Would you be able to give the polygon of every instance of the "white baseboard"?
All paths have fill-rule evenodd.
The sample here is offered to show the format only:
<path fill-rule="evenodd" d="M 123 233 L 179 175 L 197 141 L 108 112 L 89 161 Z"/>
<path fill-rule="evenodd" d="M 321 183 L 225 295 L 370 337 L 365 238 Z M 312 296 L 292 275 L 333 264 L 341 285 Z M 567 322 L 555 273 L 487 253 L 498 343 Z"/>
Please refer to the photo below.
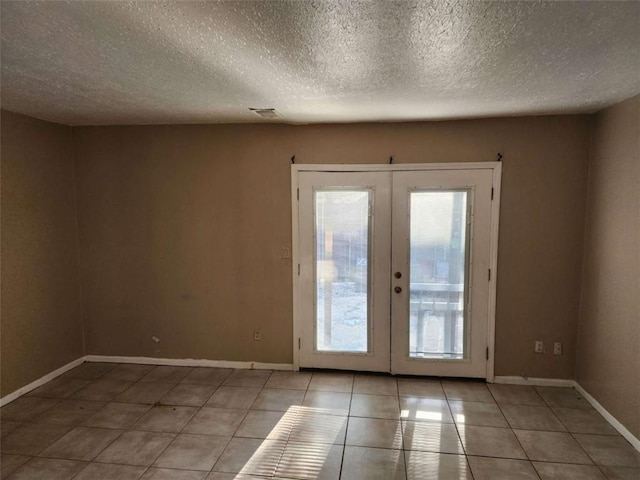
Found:
<path fill-rule="evenodd" d="M 598 401 L 583 388 L 579 383 L 575 382 L 575 388 L 594 408 L 640 453 L 640 439 L 637 438 L 621 423 L 601 405 Z"/>
<path fill-rule="evenodd" d="M 564 387 L 575 387 L 576 385 L 575 381 L 570 379 L 537 378 L 533 377 L 511 376 L 495 376 L 493 383 L 502 384 L 520 385 L 541 386 Z"/>
<path fill-rule="evenodd" d="M 81 364 L 85 361 L 85 357 L 81 357 L 55 370 L 19 389 L 1 398 L 0 399 L 0 407 L 5 405 L 41 386 L 61 375 Z"/>
<path fill-rule="evenodd" d="M 145 357 L 115 356 L 88 355 L 83 358 L 89 362 L 124 363 L 175 366 L 208 367 L 223 368 L 248 369 L 272 370 L 287 371 L 293 371 L 293 365 L 291 364 L 234 361 L 213 360 L 201 359 L 178 359 Z"/>

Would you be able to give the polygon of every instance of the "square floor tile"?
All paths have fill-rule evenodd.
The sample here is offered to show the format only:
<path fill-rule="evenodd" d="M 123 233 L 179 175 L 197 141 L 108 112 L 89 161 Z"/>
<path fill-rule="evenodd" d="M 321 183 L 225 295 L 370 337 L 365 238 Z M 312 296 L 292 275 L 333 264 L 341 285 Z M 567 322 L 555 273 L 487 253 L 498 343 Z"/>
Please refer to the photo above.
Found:
<path fill-rule="evenodd" d="M 65 425 L 39 424 L 25 423 L 5 437 L 1 439 L 1 452 L 7 454 L 28 455 L 33 456 L 38 454 L 43 450 L 48 447 L 73 428 Z"/>
<path fill-rule="evenodd" d="M 409 450 L 426 451 L 440 453 L 465 454 L 460 441 L 456 427 L 452 424 L 447 424 L 424 422 L 402 421 L 404 441 L 404 449 Z"/>
<path fill-rule="evenodd" d="M 569 431 L 573 433 L 599 434 L 610 435 L 619 435 L 616 429 L 610 424 L 594 409 L 581 409 L 571 408 L 553 407 L 552 409 L 555 414 Z"/>
<path fill-rule="evenodd" d="M 138 381 L 141 382 L 164 383 L 177 383 L 181 381 L 193 371 L 193 367 L 165 366 L 158 366 Z"/>
<path fill-rule="evenodd" d="M 440 399 L 417 397 L 407 397 L 401 396 L 399 398 L 401 417 L 404 420 L 433 422 L 444 423 L 454 423 L 447 400 Z"/>
<path fill-rule="evenodd" d="M 302 405 L 306 407 L 310 407 L 321 411 L 326 414 L 342 416 L 348 415 L 351 401 L 351 393 L 323 391 L 307 391 L 304 398 Z"/>
<path fill-rule="evenodd" d="M 151 408 L 142 418 L 140 418 L 132 428 L 136 430 L 158 432 L 177 433 L 181 431 L 198 410 L 197 407 L 167 406 L 162 406 L 156 405 Z"/>
<path fill-rule="evenodd" d="M 527 460 L 520 460 L 469 456 L 467 459 L 475 480 L 540 480 L 531 463 Z"/>
<path fill-rule="evenodd" d="M 196 367 L 183 379 L 181 383 L 188 384 L 197 384 L 213 386 L 219 386 L 230 375 L 233 370 L 229 368 Z"/>
<path fill-rule="evenodd" d="M 507 428 L 488 427 L 464 425 L 459 428 L 459 434 L 463 445 L 467 455 L 483 456 L 504 458 L 521 459 L 527 458 L 512 430 Z"/>
<path fill-rule="evenodd" d="M 102 377 L 103 380 L 110 380 L 130 382 L 135 382 L 141 379 L 155 368 L 157 368 L 153 365 L 129 364 L 119 364 Z"/>
<path fill-rule="evenodd" d="M 395 378 L 389 377 L 370 375 L 356 375 L 354 380 L 353 393 L 362 394 L 389 395 L 398 396 L 398 391 L 397 381 Z"/>
<path fill-rule="evenodd" d="M 512 428 L 519 429 L 554 431 L 566 431 L 565 427 L 561 423 L 551 409 L 545 406 L 515 405 L 502 405 L 501 410 Z"/>
<path fill-rule="evenodd" d="M 12 473 L 22 465 L 31 459 L 32 457 L 20 455 L 3 454 L 4 453 L 0 455 L 0 478 L 3 480 L 5 479 Z"/>
<path fill-rule="evenodd" d="M 555 407 L 578 408 L 582 408 L 591 409 L 592 407 L 574 388 L 558 387 L 535 387 L 537 392 L 549 406 Z"/>
<path fill-rule="evenodd" d="M 295 420 L 295 413 L 290 413 L 285 416 L 285 412 L 265 411 L 249 411 L 235 433 L 236 437 L 265 438 L 283 440 L 287 439 Z"/>
<path fill-rule="evenodd" d="M 638 469 L 627 467 L 622 467 L 600 466 L 601 469 L 605 475 L 607 479 L 612 480 L 636 480 L 640 479 L 640 469 Z"/>
<path fill-rule="evenodd" d="M 305 391 L 292 390 L 270 389 L 264 388 L 258 395 L 251 407 L 252 410 L 288 411 L 290 407 L 301 405 L 304 397 Z"/>
<path fill-rule="evenodd" d="M 305 443 L 325 443 L 344 444 L 347 425 L 347 416 L 343 417 L 325 414 L 312 408 L 305 407 L 301 407 L 294 411 L 287 412 L 280 422 L 278 428 L 283 432 L 290 428 L 288 440 L 292 442 Z M 268 438 L 276 438 L 274 434 Z"/>
<path fill-rule="evenodd" d="M 109 363 L 85 362 L 63 374 L 63 377 L 80 378 L 93 380 L 101 377 L 114 368 L 117 364 Z"/>
<path fill-rule="evenodd" d="M 230 439 L 229 437 L 182 434 L 179 434 L 156 461 L 154 466 L 165 468 L 186 469 L 192 470 L 209 471 L 213 466 L 224 450 Z"/>
<path fill-rule="evenodd" d="M 183 433 L 201 434 L 231 436 L 234 434 L 247 414 L 246 410 L 223 409 L 206 407 L 199 410 L 184 429 Z"/>
<path fill-rule="evenodd" d="M 270 370 L 248 370 L 236 369 L 224 380 L 223 385 L 228 386 L 253 387 L 263 387 L 272 373 Z"/>
<path fill-rule="evenodd" d="M 39 415 L 36 420 L 40 423 L 46 423 L 68 425 L 78 425 L 82 423 L 106 405 L 104 402 L 99 402 L 76 400 L 63 400 L 52 408 Z"/>
<path fill-rule="evenodd" d="M 212 395 L 216 389 L 216 387 L 212 385 L 188 384 L 181 383 L 177 385 L 170 391 L 166 395 L 161 398 L 160 403 L 166 405 L 194 406 L 199 407 L 205 404 L 206 402 Z"/>
<path fill-rule="evenodd" d="M 447 400 L 460 400 L 472 402 L 495 402 L 485 383 L 469 381 L 443 381 L 442 384 Z"/>
<path fill-rule="evenodd" d="M 484 426 L 503 427 L 505 428 L 509 426 L 496 403 L 463 401 L 448 401 L 455 423 L 459 425 L 471 425 Z"/>
<path fill-rule="evenodd" d="M 55 459 L 34 458 L 15 471 L 11 478 L 13 480 L 70 480 L 77 473 L 85 467 L 87 463 L 67 460 Z"/>
<path fill-rule="evenodd" d="M 232 387 L 220 386 L 205 404 L 206 407 L 212 407 L 236 409 L 249 409 L 260 392 L 261 388 L 249 387 Z"/>
<path fill-rule="evenodd" d="M 397 380 L 398 384 L 398 391 L 400 396 L 419 397 L 437 399 L 446 399 L 440 380 L 422 379 L 412 379 L 400 378 Z"/>
<path fill-rule="evenodd" d="M 274 371 L 265 385 L 265 388 L 276 389 L 306 390 L 310 382 L 312 376 L 310 373 L 296 372 L 290 372 Z"/>
<path fill-rule="evenodd" d="M 19 422 L 8 422 L 2 421 L 0 425 L 0 437 L 4 437 L 20 426 L 23 425 Z M 41 423 L 45 423 L 47 422 L 43 422 Z"/>
<path fill-rule="evenodd" d="M 278 441 L 244 438 L 233 438 L 213 468 L 213 472 L 219 472 L 251 474 L 269 476 L 273 476 L 284 451 L 286 443 L 283 441 Z"/>
<path fill-rule="evenodd" d="M 176 435 L 165 433 L 160 433 L 133 431 L 129 431 L 124 433 L 104 450 L 96 459 L 97 462 L 131 465 L 150 466 L 173 440 Z"/>
<path fill-rule="evenodd" d="M 45 457 L 87 461 L 91 461 L 96 457 L 117 438 L 121 435 L 122 431 L 117 430 L 94 428 L 76 427 L 57 441 L 52 445 L 43 451 L 41 455 Z"/>
<path fill-rule="evenodd" d="M 353 446 L 345 446 L 342 469 L 341 480 L 405 480 L 406 476 L 404 453 L 400 450 L 373 448 Z M 418 477 L 423 479 L 428 477 Z"/>
<path fill-rule="evenodd" d="M 441 480 L 470 480 L 473 478 L 465 457 L 461 455 L 456 455 L 437 453 L 413 451 L 406 452 L 407 474 L 407 480 L 422 480 L 434 478 Z"/>
<path fill-rule="evenodd" d="M 176 385 L 168 383 L 138 382 L 134 384 L 129 388 L 118 396 L 115 401 L 119 402 L 148 404 L 155 404 Z"/>
<path fill-rule="evenodd" d="M 90 380 L 73 378 L 58 377 L 29 393 L 28 396 L 46 397 L 55 398 L 65 398 L 92 382 Z"/>
<path fill-rule="evenodd" d="M 566 463 L 587 464 L 591 464 L 591 461 L 570 434 L 562 432 L 549 432 L 522 430 L 513 430 L 530 460 L 536 461 Z"/>
<path fill-rule="evenodd" d="M 292 478 L 304 480 L 339 480 L 340 472 L 342 462 L 343 446 L 337 445 L 322 444 L 296 443 L 289 442 L 286 446 L 275 472 L 276 478 Z"/>
<path fill-rule="evenodd" d="M 109 402 L 130 387 L 133 383 L 127 382 L 104 380 L 96 380 L 75 392 L 70 398 L 80 400 Z"/>
<path fill-rule="evenodd" d="M 90 464 L 77 476 L 72 480 L 139 480 L 146 469 L 146 467 L 133 466 L 109 464 L 95 463 Z"/>
<path fill-rule="evenodd" d="M 390 419 L 400 419 L 399 401 L 397 396 L 388 396 L 361 394 L 352 394 L 351 410 L 350 415 L 358 417 L 364 417 Z"/>
<path fill-rule="evenodd" d="M 83 423 L 84 426 L 93 427 L 119 429 L 127 429 L 134 425 L 136 421 L 142 417 L 151 407 L 149 405 L 120 403 L 109 403 Z"/>
<path fill-rule="evenodd" d="M 142 477 L 141 480 L 205 480 L 207 473 L 205 472 L 186 470 L 166 469 L 157 468 L 153 467 L 148 469 Z"/>
<path fill-rule="evenodd" d="M 544 406 L 545 403 L 532 386 L 520 385 L 488 384 L 487 386 L 496 401 L 501 404 L 531 405 L 536 406 Z"/>
<path fill-rule="evenodd" d="M 402 426 L 399 420 L 352 417 L 349 419 L 346 440 L 346 444 L 354 446 L 370 447 L 392 449 L 402 449 Z"/>
<path fill-rule="evenodd" d="M 584 465 L 579 465 L 552 463 L 534 462 L 535 469 L 542 480 L 606 480 L 606 478 L 597 466 Z"/>
<path fill-rule="evenodd" d="M 619 436 L 590 435 L 586 434 L 574 434 L 574 437 L 580 445 L 597 465 L 628 467 L 640 468 L 640 453 L 635 450 L 623 437 Z"/>
<path fill-rule="evenodd" d="M 32 421 L 39 415 L 58 404 L 62 400 L 56 399 L 23 396 L 17 399 L 0 409 L 0 417 L 3 422 L 9 421 L 18 422 Z"/>
<path fill-rule="evenodd" d="M 308 388 L 309 391 L 331 391 L 336 392 L 351 393 L 353 388 L 354 376 L 350 374 L 330 373 L 314 373 Z"/>

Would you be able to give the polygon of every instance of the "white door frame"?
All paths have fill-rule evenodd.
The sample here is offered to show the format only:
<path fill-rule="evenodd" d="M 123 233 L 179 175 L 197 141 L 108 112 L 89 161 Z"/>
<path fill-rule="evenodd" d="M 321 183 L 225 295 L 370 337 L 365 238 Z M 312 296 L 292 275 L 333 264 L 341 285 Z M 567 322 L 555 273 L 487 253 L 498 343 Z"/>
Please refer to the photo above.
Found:
<path fill-rule="evenodd" d="M 292 265 L 293 287 L 293 362 L 294 370 L 298 371 L 300 367 L 299 349 L 301 334 L 301 321 L 298 302 L 299 276 L 299 241 L 298 172 L 335 172 L 414 171 L 476 169 L 491 170 L 493 181 L 492 189 L 493 199 L 491 207 L 491 216 L 490 265 L 491 275 L 489 287 L 488 318 L 487 336 L 488 356 L 486 378 L 489 383 L 494 381 L 496 295 L 499 219 L 502 166 L 501 162 L 465 162 L 460 163 L 394 164 L 390 165 L 378 164 L 354 165 L 338 164 L 334 165 L 326 164 L 295 164 L 291 166 L 292 230 Z"/>

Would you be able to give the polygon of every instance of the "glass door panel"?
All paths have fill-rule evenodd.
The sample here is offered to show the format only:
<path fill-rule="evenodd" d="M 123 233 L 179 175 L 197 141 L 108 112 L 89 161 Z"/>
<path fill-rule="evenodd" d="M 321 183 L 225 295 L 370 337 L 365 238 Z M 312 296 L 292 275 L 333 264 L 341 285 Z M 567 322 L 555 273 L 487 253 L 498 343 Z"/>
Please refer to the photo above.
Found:
<path fill-rule="evenodd" d="M 488 169 L 457 169 L 447 170 L 411 172 L 393 172 L 392 225 L 392 354 L 391 373 L 444 376 L 487 377 L 487 336 L 489 301 L 489 285 L 488 272 L 490 260 L 492 171 Z"/>
<path fill-rule="evenodd" d="M 368 371 L 390 371 L 390 302 L 389 281 L 391 240 L 390 235 L 391 209 L 391 172 L 301 172 L 298 177 L 299 283 L 296 309 L 301 320 L 299 334 L 299 362 L 301 367 L 345 369 Z"/>
<path fill-rule="evenodd" d="M 409 357 L 416 358 L 463 359 L 466 351 L 467 313 L 465 308 L 467 289 L 465 285 L 466 273 L 468 266 L 468 191 L 439 190 L 415 190 L 410 192 L 409 282 L 410 324 Z"/>

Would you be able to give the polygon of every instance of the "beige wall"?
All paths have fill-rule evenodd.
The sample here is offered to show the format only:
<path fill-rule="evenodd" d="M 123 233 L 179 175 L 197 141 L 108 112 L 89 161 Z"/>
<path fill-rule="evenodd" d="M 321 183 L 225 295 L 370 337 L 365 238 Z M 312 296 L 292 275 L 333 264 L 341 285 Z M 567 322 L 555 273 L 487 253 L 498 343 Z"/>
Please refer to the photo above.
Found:
<path fill-rule="evenodd" d="M 41 121 L 2 110 L 1 122 L 1 203 L 2 207 L 1 234 L 1 396 L 5 395 L 83 355 L 82 329 L 79 303 L 78 258 L 72 139 L 72 128 Z"/>
<path fill-rule="evenodd" d="M 214 126 L 88 127 L 74 129 L 78 184 L 81 273 L 87 348 L 89 354 L 126 355 L 280 362 L 292 362 L 292 288 L 290 260 L 280 259 L 280 247 L 291 244 L 290 156 L 302 163 L 386 163 L 392 154 L 396 163 L 488 161 L 502 151 L 504 162 L 498 280 L 496 374 L 574 378 L 575 334 L 578 315 L 588 149 L 589 121 L 584 115 L 397 124 L 294 126 L 274 125 Z M 538 339 L 547 342 L 548 354 L 533 354 L 533 342 Z M 565 342 L 564 356 L 552 356 L 550 346 L 553 341 Z M 254 343 L 251 332 L 259 327 L 264 340 Z M 158 345 L 151 340 L 152 334 L 162 339 Z"/>
<path fill-rule="evenodd" d="M 581 312 L 578 330 L 577 376 L 579 383 L 636 436 L 640 438 L 640 95 L 596 114 L 594 119 L 588 187 L 588 199 Z"/>

